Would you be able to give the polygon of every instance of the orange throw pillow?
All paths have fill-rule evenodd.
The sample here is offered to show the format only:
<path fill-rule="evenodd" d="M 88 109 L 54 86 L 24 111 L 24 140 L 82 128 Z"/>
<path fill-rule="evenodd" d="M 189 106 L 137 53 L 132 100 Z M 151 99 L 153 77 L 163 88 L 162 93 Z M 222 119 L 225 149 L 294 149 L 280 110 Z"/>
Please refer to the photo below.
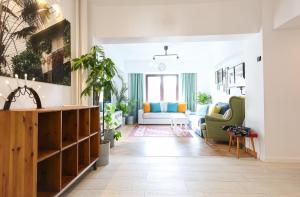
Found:
<path fill-rule="evenodd" d="M 149 113 L 151 109 L 150 107 L 150 103 L 144 103 L 144 113 Z"/>
<path fill-rule="evenodd" d="M 187 104 L 185 103 L 178 103 L 178 112 L 185 113 L 187 108 Z"/>

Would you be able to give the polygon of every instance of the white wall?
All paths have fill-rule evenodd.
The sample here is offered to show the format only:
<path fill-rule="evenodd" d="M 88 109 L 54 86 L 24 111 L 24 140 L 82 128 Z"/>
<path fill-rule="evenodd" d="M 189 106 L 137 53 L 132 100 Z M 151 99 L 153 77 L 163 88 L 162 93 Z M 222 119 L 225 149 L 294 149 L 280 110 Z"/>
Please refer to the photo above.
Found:
<path fill-rule="evenodd" d="M 237 41 L 228 43 L 224 43 L 222 47 L 218 48 L 218 50 L 215 50 L 213 58 L 216 60 L 214 61 L 213 62 L 213 70 L 212 77 L 215 79 L 215 71 L 216 71 L 222 68 L 232 67 L 244 62 L 245 62 L 245 57 L 244 59 L 245 52 L 245 48 L 244 43 L 247 41 L 243 40 L 239 40 L 241 41 Z M 228 103 L 231 96 L 241 96 L 241 92 L 240 89 L 234 88 L 231 89 L 230 95 L 225 92 L 224 92 L 222 87 L 218 90 L 215 84 L 215 80 L 213 82 L 210 87 L 212 95 L 213 101 L 213 103 L 221 102 L 225 102 Z M 246 62 L 246 66 L 247 68 L 247 64 Z M 248 37 L 250 36 L 249 34 Z"/>
<path fill-rule="evenodd" d="M 260 0 L 228 0 L 226 1 L 194 1 L 194 3 L 186 3 L 183 1 L 180 3 L 172 3 L 158 4 L 158 1 L 145 5 L 136 1 L 131 5 L 121 2 L 111 5 L 108 3 L 103 4 L 103 1 L 90 1 L 89 10 L 89 29 L 91 37 L 104 38 L 146 38 L 174 36 L 209 35 L 251 33 L 259 31 L 260 17 Z"/>
<path fill-rule="evenodd" d="M 39 91 L 40 96 L 43 96 L 42 101 L 43 107 L 54 106 L 59 106 L 67 104 L 73 104 L 72 97 L 72 87 L 68 86 L 57 85 L 53 84 L 36 82 L 31 82 L 33 83 L 28 83 L 34 87 L 43 86 Z M 75 41 L 75 5 L 73 0 L 64 0 L 59 3 L 61 10 L 61 16 L 59 16 L 58 20 L 61 20 L 61 18 L 65 18 L 70 21 L 71 25 L 72 52 L 71 50 L 72 57 L 74 57 Z M 5 85 L 5 81 L 8 80 L 12 87 L 16 87 L 16 82 L 13 78 L 0 77 L 0 91 L 3 95 L 7 96 L 9 92 L 9 88 Z M 18 108 L 29 107 L 34 107 L 33 103 L 28 98 L 24 96 L 24 97 L 18 99 L 17 103 L 15 103 L 12 107 Z M 0 98 L 0 106 L 3 106 L 4 100 Z M 20 83 L 22 82 L 20 79 Z"/>
<path fill-rule="evenodd" d="M 291 28 L 300 27 L 300 1 L 298 0 L 275 0 L 273 5 L 274 11 L 273 15 L 274 17 L 274 28 Z"/>
<path fill-rule="evenodd" d="M 257 62 L 257 57 L 262 56 L 262 33 L 252 35 L 246 43 L 245 41 L 245 47 L 244 60 L 246 64 L 245 70 L 246 72 L 246 86 L 245 105 L 246 109 L 245 120 L 245 125 L 252 128 L 253 130 L 257 132 L 259 136 L 258 139 L 255 139 L 255 144 L 258 154 L 258 158 L 265 159 L 265 140 L 264 117 L 264 105 L 263 72 L 263 62 Z"/>
<path fill-rule="evenodd" d="M 273 18 L 272 5 L 273 1 L 269 0 L 263 0 L 263 48 L 264 70 L 264 79 L 265 127 L 266 160 L 295 161 L 300 161 L 299 140 L 300 139 L 299 118 L 300 105 L 298 104 L 300 100 L 300 93 L 299 89 L 300 81 L 299 77 L 300 69 L 300 57 L 299 53 L 300 49 L 300 30 L 273 30 Z"/>

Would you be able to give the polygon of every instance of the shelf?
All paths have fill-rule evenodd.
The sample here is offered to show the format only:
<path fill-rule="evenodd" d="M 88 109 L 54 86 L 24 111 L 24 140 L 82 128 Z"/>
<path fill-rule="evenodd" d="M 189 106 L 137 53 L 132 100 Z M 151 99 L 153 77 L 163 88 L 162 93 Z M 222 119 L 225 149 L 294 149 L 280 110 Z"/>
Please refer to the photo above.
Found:
<path fill-rule="evenodd" d="M 80 109 L 79 112 L 79 137 L 82 138 L 82 137 L 89 136 L 90 132 L 89 128 L 90 124 L 90 110 L 88 109 Z"/>
<path fill-rule="evenodd" d="M 77 173 L 78 164 L 77 148 L 77 146 L 72 146 L 71 148 L 67 149 L 62 152 L 62 172 L 61 170 L 62 176 L 62 187 L 64 187 L 70 182 L 71 182 L 74 177 L 76 177 Z"/>
<path fill-rule="evenodd" d="M 100 130 L 100 112 L 99 107 L 95 107 L 97 108 L 91 108 L 90 111 L 90 117 L 91 121 L 90 128 L 90 132 L 93 133 Z"/>
<path fill-rule="evenodd" d="M 54 150 L 61 149 L 61 112 L 59 111 L 60 112 L 55 112 L 39 113 L 38 116 L 38 147 L 40 153 L 40 150 Z"/>
<path fill-rule="evenodd" d="M 95 134 L 97 135 L 93 135 L 90 139 L 90 160 L 91 162 L 95 160 L 99 157 L 99 149 L 100 143 L 99 134 Z"/>
<path fill-rule="evenodd" d="M 65 146 L 63 145 L 68 145 L 73 142 L 77 142 L 78 134 L 78 124 L 77 126 L 78 111 L 76 110 L 70 110 L 68 111 L 63 111 L 62 114 L 62 139 L 63 147 Z"/>
<path fill-rule="evenodd" d="M 38 162 L 40 162 L 60 152 L 60 150 L 39 150 L 38 153 Z"/>
<path fill-rule="evenodd" d="M 61 182 L 60 178 L 61 174 L 61 165 L 60 154 L 57 154 L 52 157 L 48 158 L 48 159 L 38 163 L 37 170 L 37 190 L 41 196 L 46 195 L 53 193 L 57 193 L 60 191 L 61 187 Z"/>
<path fill-rule="evenodd" d="M 54 192 L 38 192 L 37 195 L 37 197 L 52 197 L 56 195 L 56 193 Z"/>
<path fill-rule="evenodd" d="M 90 136 L 91 137 L 99 133 L 101 131 L 98 131 L 91 133 Z"/>
<path fill-rule="evenodd" d="M 77 142 L 67 141 L 63 141 L 62 144 L 62 149 L 64 150 L 69 148 L 77 144 Z"/>
<path fill-rule="evenodd" d="M 79 138 L 79 142 L 81 142 L 89 138 L 89 136 L 80 136 Z"/>
<path fill-rule="evenodd" d="M 90 164 L 90 143 L 89 139 L 87 139 L 79 143 L 78 148 L 78 172 L 80 172 L 86 167 Z"/>
<path fill-rule="evenodd" d="M 66 187 L 76 176 L 62 176 L 62 188 Z"/>

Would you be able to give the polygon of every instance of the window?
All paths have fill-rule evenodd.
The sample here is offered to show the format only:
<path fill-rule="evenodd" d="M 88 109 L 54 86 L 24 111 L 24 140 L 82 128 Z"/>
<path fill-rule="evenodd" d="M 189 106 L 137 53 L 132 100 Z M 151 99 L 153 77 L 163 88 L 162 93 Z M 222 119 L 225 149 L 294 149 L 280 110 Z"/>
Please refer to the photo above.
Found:
<path fill-rule="evenodd" d="M 177 101 L 178 99 L 178 75 L 174 74 L 173 75 L 169 74 L 170 75 L 146 75 L 146 100 L 149 102 L 156 102 L 163 101 L 170 102 Z"/>

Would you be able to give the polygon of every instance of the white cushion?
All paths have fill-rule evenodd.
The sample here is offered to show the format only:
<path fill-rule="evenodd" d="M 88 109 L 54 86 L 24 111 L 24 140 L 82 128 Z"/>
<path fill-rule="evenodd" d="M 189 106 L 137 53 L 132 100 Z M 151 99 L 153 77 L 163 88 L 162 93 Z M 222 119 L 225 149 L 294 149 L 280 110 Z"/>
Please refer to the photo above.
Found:
<path fill-rule="evenodd" d="M 224 113 L 223 117 L 224 119 L 229 120 L 231 118 L 232 114 L 232 113 L 231 109 L 229 109 Z"/>
<path fill-rule="evenodd" d="M 183 113 L 166 113 L 163 112 L 159 113 L 144 113 L 143 116 L 145 119 L 164 119 L 179 118 L 184 118 L 187 116 Z"/>
<path fill-rule="evenodd" d="M 161 109 L 162 112 L 167 112 L 167 102 L 162 102 L 160 103 Z"/>

